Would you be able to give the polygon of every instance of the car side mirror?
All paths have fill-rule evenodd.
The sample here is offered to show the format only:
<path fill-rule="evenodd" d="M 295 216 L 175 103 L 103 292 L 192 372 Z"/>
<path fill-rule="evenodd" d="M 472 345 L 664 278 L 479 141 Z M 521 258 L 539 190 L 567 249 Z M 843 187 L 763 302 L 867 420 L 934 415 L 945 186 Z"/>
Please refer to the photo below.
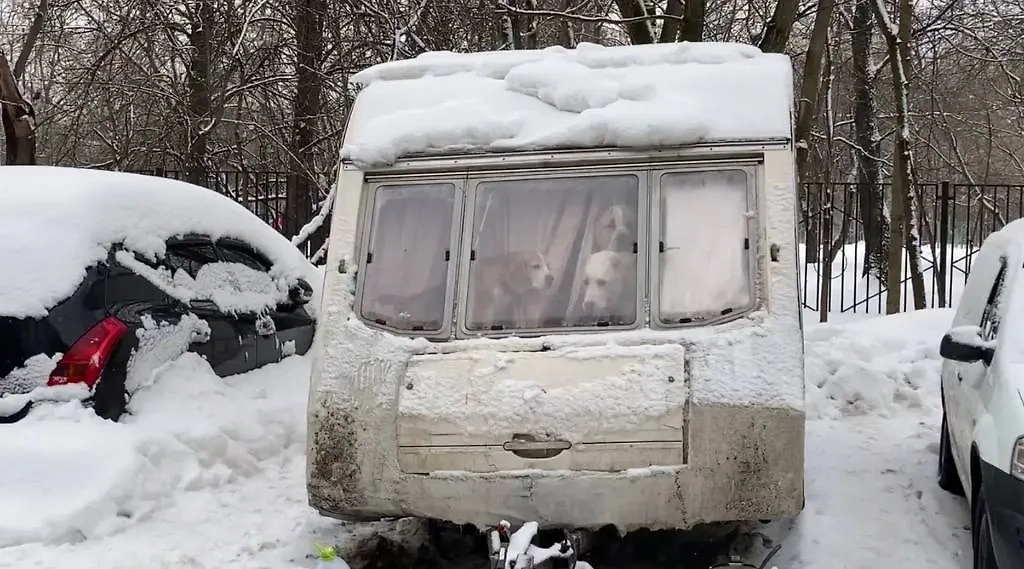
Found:
<path fill-rule="evenodd" d="M 296 306 L 302 306 L 307 304 L 311 301 L 313 294 L 313 289 L 309 282 L 304 279 L 299 278 L 295 284 L 289 289 L 289 301 Z"/>
<path fill-rule="evenodd" d="M 971 363 L 979 361 L 983 361 L 986 365 L 990 365 L 994 356 L 994 348 L 989 345 L 982 339 L 980 328 L 975 326 L 960 326 L 952 329 L 943 336 L 940 345 L 940 354 L 943 358 L 964 363 Z"/>

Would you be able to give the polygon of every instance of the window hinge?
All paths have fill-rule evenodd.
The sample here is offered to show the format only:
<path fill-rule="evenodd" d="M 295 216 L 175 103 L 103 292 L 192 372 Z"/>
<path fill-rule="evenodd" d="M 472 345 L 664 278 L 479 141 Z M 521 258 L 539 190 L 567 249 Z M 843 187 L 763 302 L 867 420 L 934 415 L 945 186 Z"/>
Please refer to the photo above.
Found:
<path fill-rule="evenodd" d="M 744 238 L 744 250 L 749 250 L 750 246 L 749 238 Z"/>
<path fill-rule="evenodd" d="M 634 254 L 638 254 L 638 244 L 637 242 L 633 242 L 632 245 L 632 253 Z"/>
<path fill-rule="evenodd" d="M 476 260 L 476 251 L 474 248 L 470 253 L 470 259 L 471 261 Z"/>
<path fill-rule="evenodd" d="M 664 241 L 659 241 L 659 253 L 663 253 L 666 251 L 666 247 Z"/>
<path fill-rule="evenodd" d="M 450 250 L 446 249 L 444 253 L 444 259 L 446 262 L 450 261 Z"/>
<path fill-rule="evenodd" d="M 366 258 L 366 263 L 368 264 L 372 263 L 373 259 L 373 254 L 372 252 L 368 252 Z"/>

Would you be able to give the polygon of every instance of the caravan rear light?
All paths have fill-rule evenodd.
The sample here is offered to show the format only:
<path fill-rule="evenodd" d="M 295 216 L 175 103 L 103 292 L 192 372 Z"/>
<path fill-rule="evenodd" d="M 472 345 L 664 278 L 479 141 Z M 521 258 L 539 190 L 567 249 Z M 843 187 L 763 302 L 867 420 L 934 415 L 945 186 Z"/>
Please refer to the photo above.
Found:
<path fill-rule="evenodd" d="M 119 341 L 128 330 L 127 326 L 117 318 L 111 316 L 104 319 L 92 327 L 72 345 L 59 361 L 49 377 L 47 385 L 51 386 L 78 383 L 83 383 L 91 389 L 96 383 Z"/>

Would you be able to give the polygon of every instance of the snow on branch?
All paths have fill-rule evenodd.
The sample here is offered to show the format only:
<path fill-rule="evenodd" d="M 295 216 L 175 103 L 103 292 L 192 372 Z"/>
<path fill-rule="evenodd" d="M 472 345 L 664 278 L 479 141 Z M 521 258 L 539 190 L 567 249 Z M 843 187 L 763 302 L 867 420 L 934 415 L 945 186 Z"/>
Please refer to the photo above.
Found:
<path fill-rule="evenodd" d="M 297 247 L 301 246 L 310 236 L 314 232 L 319 229 L 330 212 L 332 207 L 336 192 L 337 184 L 333 184 L 328 195 L 319 205 L 319 210 L 315 216 L 304 226 L 300 230 L 291 240 L 292 244 Z"/>

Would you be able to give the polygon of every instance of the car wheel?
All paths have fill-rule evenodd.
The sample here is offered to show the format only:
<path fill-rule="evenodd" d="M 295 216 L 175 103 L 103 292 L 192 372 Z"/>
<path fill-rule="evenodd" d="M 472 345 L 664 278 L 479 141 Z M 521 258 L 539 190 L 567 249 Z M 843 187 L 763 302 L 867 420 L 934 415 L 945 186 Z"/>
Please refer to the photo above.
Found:
<path fill-rule="evenodd" d="M 964 496 L 965 492 L 954 461 L 946 416 L 945 412 L 943 412 L 941 427 L 938 462 L 938 483 L 940 488 L 955 495 Z"/>
<path fill-rule="evenodd" d="M 123 414 L 126 408 L 126 395 L 123 383 L 115 380 L 111 381 L 104 381 L 102 378 L 96 385 L 92 398 L 93 402 L 93 409 L 96 414 L 102 418 L 116 422 Z"/>
<path fill-rule="evenodd" d="M 22 420 L 27 416 L 32 406 L 32 402 L 29 401 L 19 410 L 10 415 L 0 416 L 0 424 L 12 424 Z"/>
<path fill-rule="evenodd" d="M 986 503 L 983 493 L 979 488 L 974 501 L 972 520 L 973 564 L 973 569 L 999 569 L 995 557 L 992 540 L 990 520 Z"/>

